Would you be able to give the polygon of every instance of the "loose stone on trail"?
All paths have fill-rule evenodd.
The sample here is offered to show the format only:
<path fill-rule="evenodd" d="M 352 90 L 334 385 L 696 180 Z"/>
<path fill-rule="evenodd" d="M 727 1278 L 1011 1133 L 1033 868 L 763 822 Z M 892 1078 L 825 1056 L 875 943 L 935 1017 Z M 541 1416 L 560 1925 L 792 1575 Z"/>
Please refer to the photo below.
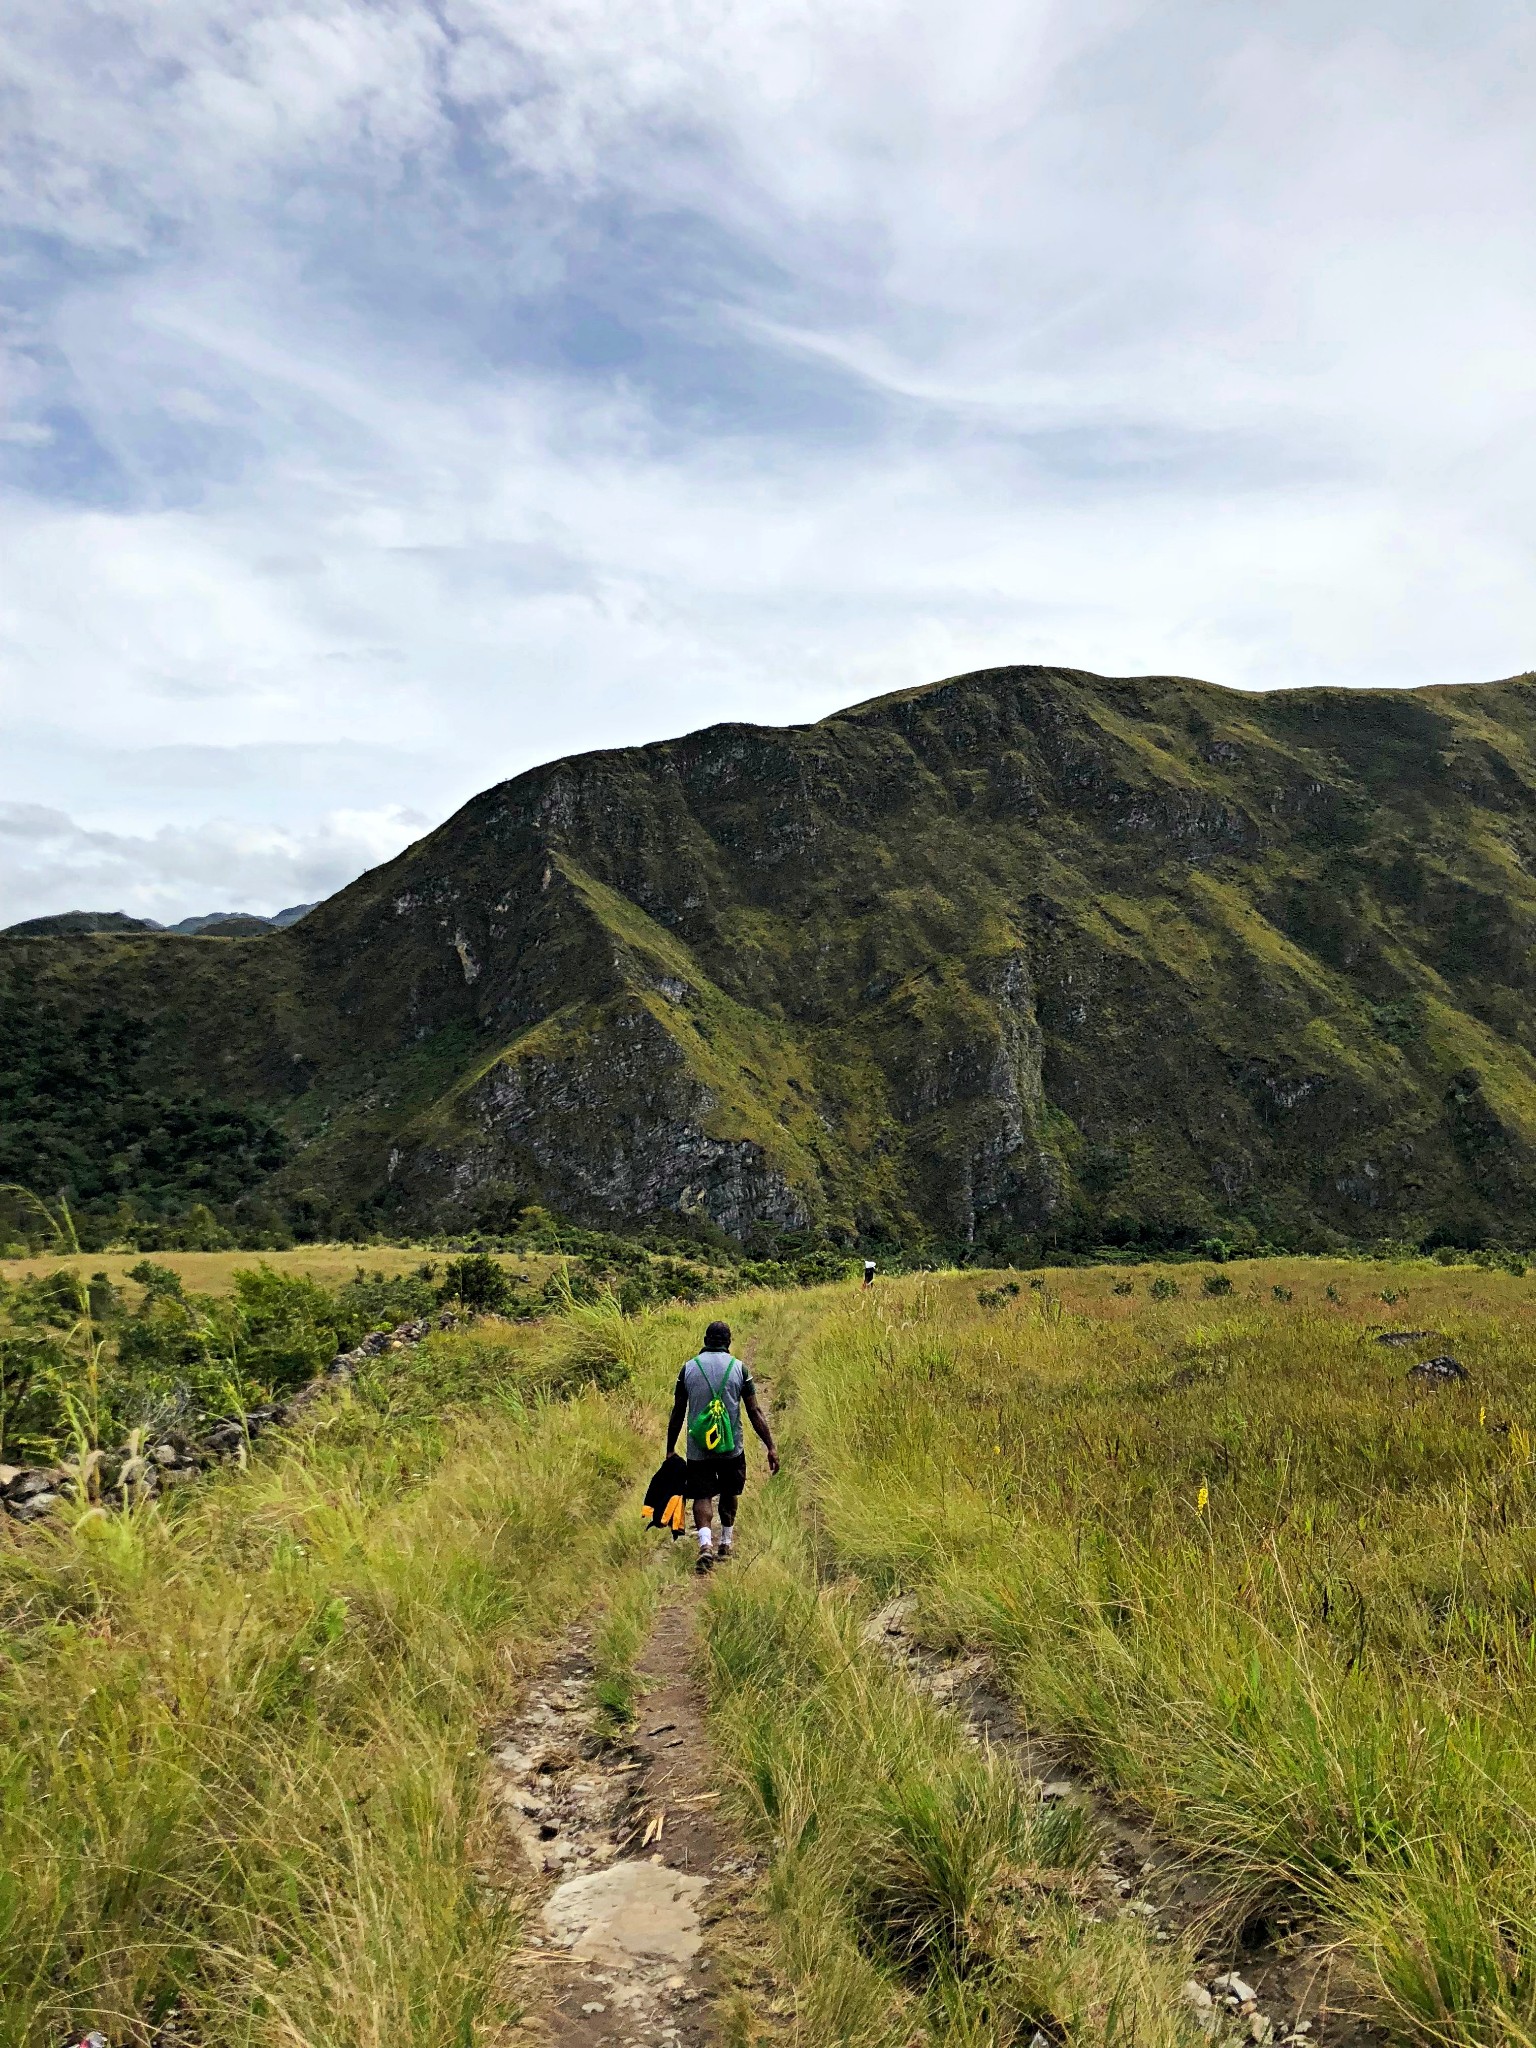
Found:
<path fill-rule="evenodd" d="M 646 1862 L 622 1862 L 569 1880 L 557 1888 L 544 1907 L 542 1919 L 546 1931 L 570 1951 L 574 1959 L 617 1966 L 627 1963 L 664 1961 L 674 1966 L 692 1962 L 702 1944 L 697 1901 L 707 1885 L 704 1877 Z"/>
<path fill-rule="evenodd" d="M 1257 1992 L 1234 1971 L 1217 1976 L 1214 1980 L 1211 1987 L 1214 1992 L 1223 1993 L 1240 2005 L 1256 2002 Z"/>

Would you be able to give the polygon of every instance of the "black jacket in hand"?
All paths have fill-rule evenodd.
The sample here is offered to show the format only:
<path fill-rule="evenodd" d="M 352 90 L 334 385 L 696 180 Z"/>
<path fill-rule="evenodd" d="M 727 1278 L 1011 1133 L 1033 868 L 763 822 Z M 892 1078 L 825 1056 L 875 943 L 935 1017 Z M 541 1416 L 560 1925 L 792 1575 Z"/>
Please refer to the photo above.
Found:
<path fill-rule="evenodd" d="M 641 1510 L 643 1520 L 652 1528 L 669 1528 L 675 1541 L 684 1531 L 686 1493 L 688 1474 L 686 1460 L 675 1454 L 670 1454 L 650 1480 Z"/>

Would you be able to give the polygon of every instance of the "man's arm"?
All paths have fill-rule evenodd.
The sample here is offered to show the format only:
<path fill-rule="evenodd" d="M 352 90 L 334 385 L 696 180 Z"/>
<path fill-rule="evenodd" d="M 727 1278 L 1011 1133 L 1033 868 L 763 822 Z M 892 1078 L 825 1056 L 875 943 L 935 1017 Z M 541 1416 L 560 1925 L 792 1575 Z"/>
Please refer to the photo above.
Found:
<path fill-rule="evenodd" d="M 770 1473 L 778 1473 L 780 1463 L 768 1421 L 759 1404 L 755 1387 L 743 1389 L 743 1403 L 754 1431 L 765 1446 Z"/>
<path fill-rule="evenodd" d="M 687 1399 L 684 1378 L 680 1375 L 677 1384 L 666 1439 L 665 1456 L 669 1457 L 674 1454 L 677 1439 L 687 1414 Z"/>

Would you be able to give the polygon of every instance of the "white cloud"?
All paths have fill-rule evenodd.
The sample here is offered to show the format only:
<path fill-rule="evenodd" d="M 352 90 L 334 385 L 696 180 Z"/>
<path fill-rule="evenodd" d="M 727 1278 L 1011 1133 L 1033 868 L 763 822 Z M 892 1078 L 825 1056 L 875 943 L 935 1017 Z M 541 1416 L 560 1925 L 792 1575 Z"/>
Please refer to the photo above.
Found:
<path fill-rule="evenodd" d="M 961 667 L 1033 658 L 1127 672 L 1178 670 L 1242 685 L 1451 681 L 1516 671 L 1536 660 L 1536 402 L 1528 370 L 1536 320 L 1536 19 L 1488 0 L 1448 13 L 1365 0 L 1355 7 L 906 0 L 660 0 L 387 0 L 369 6 L 256 0 L 19 0 L 3 34 L 10 81 L 0 207 L 23 236 L 0 284 L 15 299 L 0 503 L 0 723 L 22 795 L 85 822 L 38 867 L 10 870 L 7 914 L 138 874 L 168 912 L 264 874 L 247 807 L 264 801 L 277 861 L 367 859 L 327 818 L 352 799 L 436 817 L 488 781 L 568 748 L 640 739 L 721 718 L 798 719 Z M 244 762 L 240 819 L 209 826 L 208 750 Z M 284 768 L 301 742 L 334 767 L 334 789 Z M 96 827 L 135 849 L 93 866 Z M 178 881 L 162 835 L 205 862 Z"/>
<path fill-rule="evenodd" d="M 205 910 L 246 910 L 267 916 L 298 901 L 317 901 L 362 870 L 399 852 L 428 822 L 419 815 L 395 807 L 374 812 L 337 811 L 302 833 L 255 829 L 215 819 L 195 829 L 163 828 L 147 836 L 84 827 L 61 811 L 37 804 L 0 803 L 0 891 L 5 901 L 27 906 L 17 915 L 40 915 L 74 908 L 117 909 L 162 922 L 175 922 L 192 902 Z"/>

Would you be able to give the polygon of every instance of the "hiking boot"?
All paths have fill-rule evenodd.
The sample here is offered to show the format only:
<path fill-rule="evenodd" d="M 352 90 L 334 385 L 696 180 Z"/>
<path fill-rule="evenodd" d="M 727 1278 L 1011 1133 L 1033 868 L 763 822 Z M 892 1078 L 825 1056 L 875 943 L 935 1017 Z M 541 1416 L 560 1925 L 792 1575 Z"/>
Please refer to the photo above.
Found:
<path fill-rule="evenodd" d="M 731 1560 L 734 1555 L 734 1546 L 723 1546 L 716 1549 L 714 1554 L 716 1563 L 723 1563 Z"/>
<path fill-rule="evenodd" d="M 713 1570 L 715 1561 L 714 1555 L 711 1550 L 700 1551 L 695 1568 L 696 1575 L 705 1576 Z"/>

